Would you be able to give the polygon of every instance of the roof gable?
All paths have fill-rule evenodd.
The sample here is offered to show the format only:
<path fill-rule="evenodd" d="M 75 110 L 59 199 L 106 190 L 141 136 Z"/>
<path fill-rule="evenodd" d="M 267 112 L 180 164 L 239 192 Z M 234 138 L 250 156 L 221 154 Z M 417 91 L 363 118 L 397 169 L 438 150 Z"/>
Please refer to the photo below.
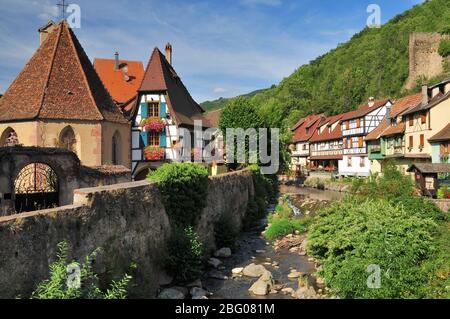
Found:
<path fill-rule="evenodd" d="M 56 30 L 49 34 L 45 42 L 41 45 L 27 64 L 5 93 L 4 97 L 0 101 L 0 121 L 40 119 L 91 120 L 104 120 L 122 123 L 128 123 L 104 87 L 87 56 L 67 22 L 63 21 L 59 23 Z"/>
<path fill-rule="evenodd" d="M 190 125 L 194 125 L 194 120 L 203 120 L 202 114 L 204 111 L 196 101 L 192 97 L 176 72 L 158 48 L 155 48 L 152 53 L 139 90 L 139 93 L 154 92 L 165 92 L 169 109 L 174 116 L 178 124 Z"/>

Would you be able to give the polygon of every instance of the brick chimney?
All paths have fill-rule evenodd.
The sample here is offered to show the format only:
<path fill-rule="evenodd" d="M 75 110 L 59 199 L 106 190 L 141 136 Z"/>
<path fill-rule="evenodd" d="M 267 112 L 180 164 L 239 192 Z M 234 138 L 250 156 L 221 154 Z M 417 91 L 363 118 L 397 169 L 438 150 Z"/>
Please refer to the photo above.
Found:
<path fill-rule="evenodd" d="M 373 97 L 369 97 L 368 102 L 368 106 L 371 107 L 375 104 L 375 98 Z"/>
<path fill-rule="evenodd" d="M 115 64 L 114 68 L 116 71 L 119 70 L 120 66 L 119 58 L 119 54 L 117 51 L 115 54 Z"/>
<path fill-rule="evenodd" d="M 38 29 L 40 40 L 40 46 L 47 39 L 48 35 L 54 31 L 57 27 L 57 23 L 56 25 L 52 20 L 49 20 L 45 25 Z"/>
<path fill-rule="evenodd" d="M 169 43 L 167 43 L 165 49 L 165 56 L 168 62 L 172 65 L 172 45 Z"/>
<path fill-rule="evenodd" d="M 422 104 L 423 106 L 427 105 L 429 101 L 428 88 L 425 84 L 423 87 L 422 85 Z"/>

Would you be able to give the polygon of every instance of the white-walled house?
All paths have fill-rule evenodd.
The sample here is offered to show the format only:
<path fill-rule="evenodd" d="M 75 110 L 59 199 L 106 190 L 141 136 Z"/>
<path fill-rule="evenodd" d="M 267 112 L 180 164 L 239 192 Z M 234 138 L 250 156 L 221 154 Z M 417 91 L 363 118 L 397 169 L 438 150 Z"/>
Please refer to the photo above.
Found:
<path fill-rule="evenodd" d="M 366 177 L 370 175 L 370 161 L 368 157 L 368 151 L 365 137 L 376 128 L 378 127 L 386 115 L 387 107 L 392 105 L 390 100 L 376 101 L 372 97 L 367 104 L 354 111 L 345 114 L 341 121 L 341 127 L 343 139 L 343 159 L 339 161 L 339 176 L 359 176 Z"/>
<path fill-rule="evenodd" d="M 132 127 L 131 137 L 132 141 L 132 173 L 134 180 L 144 180 L 149 171 L 157 168 L 166 162 L 177 161 L 193 157 L 191 147 L 184 149 L 183 132 L 189 131 L 191 142 L 189 146 L 193 146 L 195 121 L 201 121 L 202 130 L 210 127 L 209 123 L 203 116 L 204 110 L 193 99 L 177 74 L 171 64 L 172 56 L 172 48 L 169 43 L 166 47 L 166 57 L 162 54 L 158 48 L 154 49 L 148 64 L 140 87 L 137 95 L 136 104 L 131 111 Z"/>

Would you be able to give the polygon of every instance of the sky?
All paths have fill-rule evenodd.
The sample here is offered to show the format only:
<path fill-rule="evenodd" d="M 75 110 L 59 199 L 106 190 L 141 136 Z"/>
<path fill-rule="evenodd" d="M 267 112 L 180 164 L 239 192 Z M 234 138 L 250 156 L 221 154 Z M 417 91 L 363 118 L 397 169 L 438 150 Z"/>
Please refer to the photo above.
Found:
<path fill-rule="evenodd" d="M 193 0 L 68 0 L 81 8 L 81 27 L 74 31 L 91 60 L 97 57 L 112 58 L 117 50 L 122 59 L 142 61 L 146 65 L 154 46 L 159 47 L 163 51 L 166 43 L 170 42 L 173 47 L 173 65 L 196 101 L 201 102 L 222 97 L 232 97 L 277 84 L 300 66 L 336 47 L 340 43 L 347 41 L 366 26 L 369 15 L 367 9 L 370 4 L 378 4 L 381 10 L 381 23 L 385 22 L 422 1 L 418 0 L 213 0 L 206 1 Z M 0 94 L 4 92 L 39 46 L 38 28 L 51 19 L 58 21 L 61 17 L 61 11 L 56 5 L 60 0 L 0 0 Z"/>

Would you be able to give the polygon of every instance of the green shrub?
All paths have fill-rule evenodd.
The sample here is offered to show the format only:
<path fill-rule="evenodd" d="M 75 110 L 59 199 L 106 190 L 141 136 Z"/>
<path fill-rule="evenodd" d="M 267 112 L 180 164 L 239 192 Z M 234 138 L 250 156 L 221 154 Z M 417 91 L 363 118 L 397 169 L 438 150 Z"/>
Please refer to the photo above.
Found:
<path fill-rule="evenodd" d="M 160 191 L 162 195 L 163 202 L 173 225 L 183 228 L 190 226 L 194 227 L 206 205 L 208 178 L 208 172 L 206 168 L 200 165 L 192 163 L 170 163 L 162 166 L 155 171 L 150 173 L 148 177 L 151 180 L 157 182 Z"/>
<path fill-rule="evenodd" d="M 165 263 L 166 268 L 171 275 L 173 275 L 176 280 L 182 283 L 190 282 L 199 278 L 203 270 L 203 262 L 204 250 L 198 235 L 191 226 L 185 229 L 179 228 L 174 228 L 168 243 L 168 251 Z"/>
<path fill-rule="evenodd" d="M 450 54 L 450 40 L 448 39 L 442 39 L 439 45 L 438 52 L 440 56 L 444 57 L 444 58 L 449 56 Z"/>
<path fill-rule="evenodd" d="M 310 224 L 312 219 L 307 217 L 302 217 L 304 218 L 291 220 L 287 219 L 279 219 L 275 220 L 265 232 L 264 237 L 269 240 L 272 240 L 283 237 L 287 235 L 292 234 L 296 231 L 298 231 L 301 233 L 305 233 L 308 229 L 309 224 Z"/>
<path fill-rule="evenodd" d="M 323 210 L 310 229 L 308 249 L 309 254 L 319 259 L 323 266 L 323 275 L 328 285 L 337 293 L 346 298 L 419 298 L 425 295 L 423 288 L 427 281 L 427 276 L 421 266 L 426 261 L 433 256 L 435 249 L 433 242 L 433 235 L 437 226 L 431 219 L 417 216 L 406 210 L 404 205 L 395 205 L 385 199 L 372 199 L 361 202 L 361 197 L 349 197 L 342 202 L 338 202 Z M 381 270 L 381 287 L 377 289 L 371 289 L 366 285 L 369 274 L 366 269 L 370 265 L 378 265 Z"/>
<path fill-rule="evenodd" d="M 125 274 L 123 278 L 118 281 L 111 281 L 110 288 L 103 292 L 98 286 L 98 277 L 92 270 L 92 262 L 101 249 L 98 249 L 88 256 L 82 264 L 75 262 L 68 263 L 68 246 L 66 242 L 58 243 L 57 261 L 53 263 L 49 266 L 50 270 L 50 278 L 40 283 L 32 295 L 31 299 L 125 299 L 128 293 L 127 289 L 132 278 L 130 275 Z M 79 284 L 75 283 L 69 279 L 69 268 L 76 268 L 80 270 Z M 68 285 L 71 281 L 75 285 Z M 133 265 L 132 268 L 137 267 Z"/>
<path fill-rule="evenodd" d="M 239 231 L 229 216 L 222 215 L 218 222 L 216 222 L 214 227 L 215 237 L 216 246 L 219 248 L 228 247 L 233 250 L 235 248 L 235 244 L 239 234 Z"/>

